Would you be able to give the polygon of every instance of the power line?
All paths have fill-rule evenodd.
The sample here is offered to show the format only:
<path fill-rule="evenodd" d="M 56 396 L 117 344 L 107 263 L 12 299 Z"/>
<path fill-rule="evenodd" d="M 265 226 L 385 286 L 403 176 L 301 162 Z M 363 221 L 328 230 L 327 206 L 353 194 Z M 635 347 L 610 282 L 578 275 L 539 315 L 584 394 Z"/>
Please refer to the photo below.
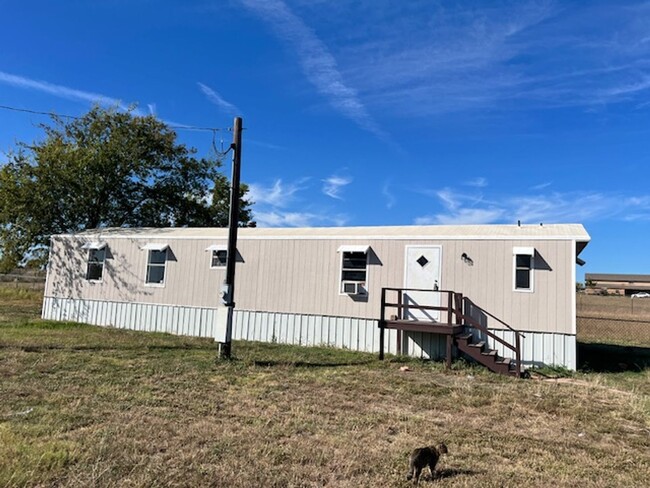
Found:
<path fill-rule="evenodd" d="M 59 117 L 77 120 L 81 119 L 81 117 L 72 115 L 60 114 L 53 112 L 38 111 L 34 110 L 20 108 L 3 105 L 0 105 L 0 109 L 33 114 L 38 115 L 43 115 L 53 117 Z M 222 131 L 231 131 L 231 128 L 224 128 L 206 127 L 183 125 L 176 125 L 164 124 L 171 129 L 180 130 L 203 131 L 217 132 Z"/>

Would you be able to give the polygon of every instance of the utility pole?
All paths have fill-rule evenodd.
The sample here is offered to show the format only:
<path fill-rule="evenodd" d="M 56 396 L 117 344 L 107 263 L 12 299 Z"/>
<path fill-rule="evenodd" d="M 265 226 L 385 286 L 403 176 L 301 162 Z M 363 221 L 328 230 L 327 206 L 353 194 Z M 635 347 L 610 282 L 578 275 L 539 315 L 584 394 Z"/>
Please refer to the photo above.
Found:
<path fill-rule="evenodd" d="M 219 355 L 221 359 L 229 359 L 231 356 L 231 349 L 233 322 L 233 316 L 235 304 L 234 300 L 235 282 L 235 271 L 237 252 L 237 233 L 239 224 L 240 180 L 241 155 L 242 147 L 242 118 L 237 116 L 234 120 L 233 138 L 233 142 L 231 146 L 233 150 L 233 160 L 230 195 L 229 222 L 229 230 L 227 250 L 226 276 L 222 290 L 222 299 L 224 304 L 227 308 L 227 317 L 225 341 L 219 344 Z"/>

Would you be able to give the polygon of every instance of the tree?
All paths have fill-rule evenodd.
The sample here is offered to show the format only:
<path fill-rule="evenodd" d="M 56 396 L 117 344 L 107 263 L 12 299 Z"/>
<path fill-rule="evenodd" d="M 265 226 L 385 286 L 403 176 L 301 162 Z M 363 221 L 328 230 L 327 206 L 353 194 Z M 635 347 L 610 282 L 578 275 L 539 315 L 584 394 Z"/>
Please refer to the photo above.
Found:
<path fill-rule="evenodd" d="M 10 153 L 7 163 L 0 168 L 0 268 L 6 269 L 31 260 L 45 262 L 49 238 L 53 234 L 77 232 L 87 229 L 109 227 L 222 226 L 228 225 L 229 179 L 218 170 L 222 163 L 215 158 L 196 158 L 196 149 L 178 143 L 176 133 L 153 116 L 136 116 L 129 112 L 95 107 L 82 117 L 71 121 L 53 117 L 53 123 L 40 125 L 45 133 L 44 139 L 33 144 L 19 143 L 17 151 Z M 241 197 L 240 226 L 250 223 L 252 202 L 245 199 L 247 187 L 242 185 Z"/>

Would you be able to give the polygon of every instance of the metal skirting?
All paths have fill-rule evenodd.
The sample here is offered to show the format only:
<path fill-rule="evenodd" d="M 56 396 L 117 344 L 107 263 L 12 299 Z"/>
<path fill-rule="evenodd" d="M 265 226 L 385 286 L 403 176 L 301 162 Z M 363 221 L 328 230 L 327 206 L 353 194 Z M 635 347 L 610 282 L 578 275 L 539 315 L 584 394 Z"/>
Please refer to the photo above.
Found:
<path fill-rule="evenodd" d="M 576 370 L 577 364 L 577 348 L 575 335 L 567 334 L 536 332 L 530 332 L 525 331 L 521 339 L 522 353 L 522 364 L 527 367 L 556 366 L 564 367 L 570 370 Z M 500 343 L 489 337 L 482 336 L 480 332 L 474 329 L 468 329 L 467 333 L 472 332 L 476 340 L 486 340 L 488 348 L 496 350 L 499 356 L 504 357 L 514 358 L 514 352 Z M 510 344 L 515 344 L 514 332 L 502 329 L 489 329 L 492 333 Z"/>
<path fill-rule="evenodd" d="M 43 305 L 42 316 L 46 320 L 69 321 L 141 331 L 168 333 L 178 335 L 213 338 L 215 334 L 217 309 L 207 308 L 121 302 L 45 297 Z"/>
<path fill-rule="evenodd" d="M 267 312 L 243 311 L 236 311 L 233 337 L 234 339 L 291 344 L 306 346 L 325 346 L 341 348 L 357 351 L 375 353 L 379 351 L 379 330 L 377 321 L 370 319 Z M 393 330 L 391 334 L 387 334 L 388 351 L 396 354 L 396 334 Z"/>
<path fill-rule="evenodd" d="M 132 303 L 45 297 L 43 306 L 42 317 L 47 320 L 70 321 L 142 331 L 169 333 L 179 335 L 215 338 L 218 309 L 156 304 Z M 236 310 L 234 314 L 233 339 L 311 346 L 326 346 L 375 353 L 379 351 L 379 331 L 376 320 L 344 317 L 336 317 L 285 313 Z M 387 337 L 388 352 L 396 353 L 396 334 L 394 330 Z"/>
<path fill-rule="evenodd" d="M 157 332 L 200 337 L 215 338 L 217 309 L 169 305 L 44 297 L 42 316 L 46 320 L 70 321 L 142 331 Z M 355 351 L 377 353 L 379 349 L 379 329 L 377 320 L 368 319 L 271 312 L 236 310 L 234 316 L 233 339 L 308 346 L 327 346 L 347 349 Z M 525 332 L 526 337 L 522 339 L 522 362 L 527 366 L 557 365 L 576 370 L 576 338 L 572 335 L 535 332 Z M 416 332 L 405 332 L 401 352 L 410 356 L 437 360 L 445 357 L 445 338 L 439 335 Z M 397 330 L 386 330 L 386 353 L 397 354 Z M 511 351 L 505 350 L 502 345 L 487 338 L 488 345 L 502 356 L 511 358 Z M 491 330 L 497 335 L 510 343 L 514 341 L 513 333 L 506 330 Z"/>

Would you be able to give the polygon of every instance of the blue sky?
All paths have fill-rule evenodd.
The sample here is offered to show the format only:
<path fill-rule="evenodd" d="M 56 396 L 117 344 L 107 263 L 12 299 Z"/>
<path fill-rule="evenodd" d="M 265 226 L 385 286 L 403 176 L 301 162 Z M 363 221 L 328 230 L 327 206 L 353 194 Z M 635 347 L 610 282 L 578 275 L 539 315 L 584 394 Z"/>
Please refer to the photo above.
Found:
<path fill-rule="evenodd" d="M 49 2 L 0 0 L 3 27 L 0 34 L 0 105 L 80 116 L 94 103 L 129 105 L 174 124 L 228 128 L 236 114 L 245 118 L 242 179 L 251 185 L 256 219 L 263 226 L 305 226 L 573 222 L 583 223 L 593 238 L 583 255 L 588 264 L 579 270 L 578 278 L 585 272 L 650 273 L 650 171 L 650 2 L 471 1 L 315 0 L 240 0 L 202 1 L 126 0 Z M 6 152 L 18 141 L 32 141 L 42 134 L 36 126 L 46 118 L 0 109 L 0 150 Z M 179 131 L 180 140 L 209 155 L 212 140 L 211 133 Z M 225 146 L 232 136 L 225 132 Z"/>

